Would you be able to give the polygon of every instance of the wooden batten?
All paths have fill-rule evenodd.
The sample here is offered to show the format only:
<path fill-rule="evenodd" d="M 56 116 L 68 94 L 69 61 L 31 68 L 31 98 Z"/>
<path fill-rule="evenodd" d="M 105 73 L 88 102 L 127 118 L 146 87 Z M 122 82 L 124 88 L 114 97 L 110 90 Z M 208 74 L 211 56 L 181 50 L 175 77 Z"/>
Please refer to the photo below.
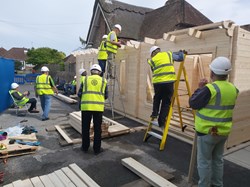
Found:
<path fill-rule="evenodd" d="M 144 42 L 152 45 L 155 45 L 156 41 L 156 40 L 151 38 L 145 37 L 144 40 Z"/>

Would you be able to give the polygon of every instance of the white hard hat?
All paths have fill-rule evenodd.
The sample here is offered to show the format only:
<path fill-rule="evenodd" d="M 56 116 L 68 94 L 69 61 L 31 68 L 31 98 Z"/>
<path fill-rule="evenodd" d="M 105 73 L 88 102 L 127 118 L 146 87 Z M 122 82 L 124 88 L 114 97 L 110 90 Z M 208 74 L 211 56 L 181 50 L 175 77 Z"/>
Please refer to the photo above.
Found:
<path fill-rule="evenodd" d="M 12 83 L 11 85 L 11 89 L 15 89 L 20 86 L 16 83 Z"/>
<path fill-rule="evenodd" d="M 48 72 L 49 71 L 48 67 L 44 66 L 41 68 L 42 73 L 43 72 Z"/>
<path fill-rule="evenodd" d="M 74 79 L 78 78 L 76 77 L 78 76 L 74 76 Z"/>
<path fill-rule="evenodd" d="M 211 71 L 218 75 L 228 75 L 231 70 L 232 70 L 230 60 L 228 58 L 224 57 L 218 57 L 214 59 L 209 66 Z"/>
<path fill-rule="evenodd" d="M 152 46 L 150 49 L 150 54 L 151 56 L 152 52 L 156 50 L 156 49 L 160 49 L 160 47 L 158 46 Z"/>
<path fill-rule="evenodd" d="M 118 29 L 119 29 L 120 33 L 122 29 L 122 28 L 120 24 L 115 24 L 114 27 Z"/>
<path fill-rule="evenodd" d="M 108 36 L 109 35 L 103 35 L 102 39 L 106 39 Z"/>
<path fill-rule="evenodd" d="M 98 70 L 98 71 L 102 72 L 101 68 L 99 64 L 94 64 L 94 66 L 93 64 L 90 70 L 90 71 L 94 70 Z"/>
<path fill-rule="evenodd" d="M 82 69 L 79 70 L 79 74 L 81 75 L 82 73 L 86 71 L 83 67 Z"/>

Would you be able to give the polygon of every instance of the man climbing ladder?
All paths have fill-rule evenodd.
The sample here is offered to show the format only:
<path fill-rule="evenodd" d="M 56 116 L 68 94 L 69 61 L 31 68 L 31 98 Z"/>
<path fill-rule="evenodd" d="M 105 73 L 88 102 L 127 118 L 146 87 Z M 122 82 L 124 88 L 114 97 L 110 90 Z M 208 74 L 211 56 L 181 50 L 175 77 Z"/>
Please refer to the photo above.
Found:
<path fill-rule="evenodd" d="M 153 100 L 153 111 L 150 117 L 151 117 L 148 128 L 144 137 L 145 142 L 150 136 L 154 136 L 161 140 L 160 150 L 164 149 L 165 144 L 168 131 L 168 128 L 172 114 L 175 98 L 177 98 L 177 103 L 179 107 L 179 101 L 177 96 L 179 92 L 177 92 L 182 71 L 184 74 L 185 80 L 188 92 L 190 96 L 190 91 L 186 76 L 186 72 L 184 66 L 184 60 L 186 51 L 180 51 L 176 53 L 169 52 L 162 52 L 158 46 L 153 46 L 150 50 L 151 58 L 148 62 L 151 67 L 153 74 L 153 79 L 152 81 L 154 86 L 155 94 Z M 163 136 L 160 135 L 152 131 L 152 125 L 157 125 L 163 129 Z M 174 67 L 173 65 L 174 61 L 181 61 L 180 66 L 177 77 L 176 78 Z M 181 119 L 180 109 L 178 109 L 179 114 Z M 181 130 L 184 130 L 183 125 Z M 161 104 L 160 113 L 159 108 Z"/>

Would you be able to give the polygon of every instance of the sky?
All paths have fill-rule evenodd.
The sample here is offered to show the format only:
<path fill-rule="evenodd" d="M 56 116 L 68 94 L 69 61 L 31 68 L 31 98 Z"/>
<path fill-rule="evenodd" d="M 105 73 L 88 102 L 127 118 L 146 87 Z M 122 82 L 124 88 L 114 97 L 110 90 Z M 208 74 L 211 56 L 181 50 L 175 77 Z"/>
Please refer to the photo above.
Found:
<path fill-rule="evenodd" d="M 1 0 L 0 23 L 0 46 L 8 50 L 13 47 L 37 48 L 42 47 L 49 47 L 63 52 L 67 55 L 81 46 L 79 39 L 79 37 L 86 39 L 92 15 L 93 7 L 95 0 Z M 232 20 L 238 25 L 250 24 L 250 0 L 185 0 L 189 3 L 212 21 L 217 22 L 225 20 Z M 155 9 L 164 5 L 167 0 L 118 0 L 126 3 Z"/>

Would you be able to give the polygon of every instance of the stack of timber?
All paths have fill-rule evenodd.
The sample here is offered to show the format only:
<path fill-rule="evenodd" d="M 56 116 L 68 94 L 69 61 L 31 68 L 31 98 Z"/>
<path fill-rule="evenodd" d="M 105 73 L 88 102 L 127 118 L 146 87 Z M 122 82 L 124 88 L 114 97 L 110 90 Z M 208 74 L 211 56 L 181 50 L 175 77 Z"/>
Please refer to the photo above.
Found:
<path fill-rule="evenodd" d="M 69 167 L 64 167 L 49 174 L 26 179 L 24 180 L 18 180 L 11 183 L 3 186 L 4 187 L 56 187 L 61 187 L 65 186 L 70 187 L 101 187 L 91 178 L 78 166 L 74 163 L 75 164 L 70 164 Z"/>
<path fill-rule="evenodd" d="M 108 118 L 104 116 L 103 115 L 102 132 L 102 138 L 111 137 L 119 135 L 126 134 L 130 132 L 130 128 L 127 127 L 119 123 Z M 76 130 L 80 133 L 82 133 L 81 114 L 80 110 L 79 112 L 74 112 L 70 113 L 70 125 Z M 93 128 L 93 124 L 91 123 L 90 133 L 90 137 L 93 138 L 94 134 Z"/>
<path fill-rule="evenodd" d="M 181 30 L 166 33 L 162 33 L 163 37 L 159 39 L 145 38 L 143 42 L 137 43 L 136 46 L 132 45 L 127 45 L 119 49 L 115 59 L 116 69 L 119 82 L 119 87 L 115 87 L 115 92 L 120 92 L 123 100 L 123 104 L 126 112 L 127 117 L 147 122 L 152 111 L 152 103 L 153 89 L 151 80 L 152 76 L 152 72 L 147 64 L 147 60 L 150 59 L 149 49 L 154 45 L 159 46 L 162 51 L 178 51 L 184 48 L 188 53 L 185 62 L 185 66 L 191 91 L 192 92 L 198 88 L 198 83 L 201 78 L 205 78 L 209 79 L 210 72 L 209 65 L 213 59 L 219 56 L 224 56 L 230 59 L 233 67 L 228 79 L 240 90 L 239 100 L 244 100 L 244 96 L 240 93 L 250 90 L 250 76 L 241 76 L 248 75 L 250 70 L 250 65 L 249 61 L 250 55 L 250 33 L 239 26 L 235 25 L 233 21 L 228 20 Z M 230 136 L 236 136 L 231 138 L 229 146 L 237 145 L 250 140 L 250 136 L 239 137 L 241 133 L 234 133 L 234 131 L 248 132 L 250 125 L 250 120 L 243 116 L 245 125 L 241 125 L 242 119 L 241 107 L 246 108 L 250 108 L 250 102 L 242 104 L 245 106 L 237 106 L 235 109 L 235 114 L 241 114 L 240 118 L 234 117 L 234 127 Z M 88 70 L 91 64 L 98 63 L 97 54 L 75 54 L 76 58 L 76 69 L 83 67 Z M 180 99 L 180 103 L 183 108 L 188 108 L 188 98 L 183 90 L 179 92 L 182 96 Z M 115 96 L 114 101 L 114 111 L 123 112 L 123 107 L 119 101 L 120 98 Z M 178 64 L 176 61 L 175 65 L 176 73 L 178 70 Z M 183 136 L 188 135 L 188 131 L 183 131 Z M 170 129 L 176 129 L 174 125 L 170 125 Z M 181 89 L 185 85 L 179 85 Z M 178 132 L 180 136 L 182 135 Z"/>
<path fill-rule="evenodd" d="M 38 146 L 34 146 L 18 144 L 19 143 L 9 144 L 10 140 L 19 140 L 31 142 L 33 141 L 37 141 L 36 134 L 34 133 L 32 133 L 28 135 L 21 134 L 23 135 L 17 136 L 12 136 L 7 138 L 7 139 L 0 141 L 0 144 L 2 144 L 7 147 L 5 148 L 7 149 L 0 150 L 0 158 L 6 158 L 11 157 L 24 155 L 29 154 L 33 154 L 38 148 Z"/>
<path fill-rule="evenodd" d="M 73 99 L 62 94 L 58 93 L 59 94 L 54 94 L 54 98 L 55 97 L 65 102 L 70 104 L 74 104 L 77 103 L 77 100 Z"/>

